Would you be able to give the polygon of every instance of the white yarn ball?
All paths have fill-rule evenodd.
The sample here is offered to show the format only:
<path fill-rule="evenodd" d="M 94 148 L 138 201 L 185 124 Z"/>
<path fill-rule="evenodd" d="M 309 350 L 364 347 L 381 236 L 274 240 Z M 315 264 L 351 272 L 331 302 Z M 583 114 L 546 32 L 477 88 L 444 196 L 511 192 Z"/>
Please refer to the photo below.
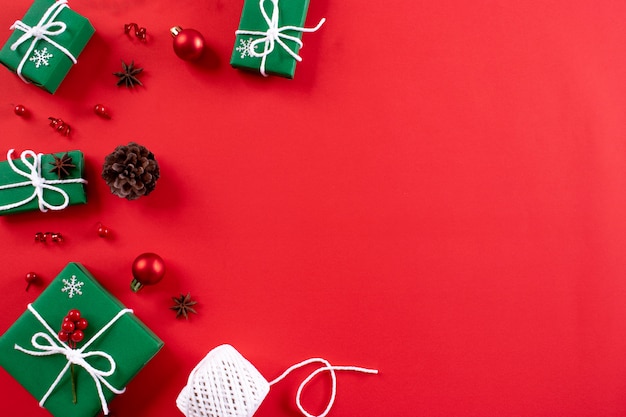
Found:
<path fill-rule="evenodd" d="M 270 386 L 268 382 L 251 363 L 242 356 L 234 347 L 225 344 L 217 347 L 210 351 L 204 359 L 194 368 L 189 377 L 187 385 L 181 391 L 176 401 L 177 406 L 186 417 L 252 417 L 268 393 Z"/>

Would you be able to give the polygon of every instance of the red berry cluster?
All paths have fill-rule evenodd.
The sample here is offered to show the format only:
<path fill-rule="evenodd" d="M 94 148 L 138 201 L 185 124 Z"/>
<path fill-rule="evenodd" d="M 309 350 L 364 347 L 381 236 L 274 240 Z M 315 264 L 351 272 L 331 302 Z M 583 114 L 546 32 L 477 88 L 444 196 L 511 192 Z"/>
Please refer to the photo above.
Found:
<path fill-rule="evenodd" d="M 88 321 L 84 318 L 81 317 L 80 311 L 72 308 L 64 318 L 58 336 L 61 341 L 70 343 L 70 347 L 75 348 L 76 344 L 84 339 L 84 331 L 88 325 Z"/>

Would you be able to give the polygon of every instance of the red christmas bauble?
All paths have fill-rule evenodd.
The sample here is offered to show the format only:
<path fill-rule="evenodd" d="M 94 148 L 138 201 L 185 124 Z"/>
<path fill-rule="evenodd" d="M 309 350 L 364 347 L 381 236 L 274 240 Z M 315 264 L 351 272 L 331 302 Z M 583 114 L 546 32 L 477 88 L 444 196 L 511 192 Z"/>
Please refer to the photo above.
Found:
<path fill-rule="evenodd" d="M 203 53 L 205 45 L 205 40 L 201 33 L 194 29 L 183 29 L 177 26 L 170 29 L 170 33 L 174 36 L 173 47 L 175 52 L 178 57 L 184 60 L 191 61 L 198 59 Z"/>
<path fill-rule="evenodd" d="M 139 291 L 143 285 L 152 285 L 157 283 L 162 279 L 165 274 L 165 264 L 162 258 L 158 255 L 154 253 L 143 253 L 136 258 L 133 263 L 132 268 L 133 279 L 131 283 L 131 289 L 135 292 Z"/>

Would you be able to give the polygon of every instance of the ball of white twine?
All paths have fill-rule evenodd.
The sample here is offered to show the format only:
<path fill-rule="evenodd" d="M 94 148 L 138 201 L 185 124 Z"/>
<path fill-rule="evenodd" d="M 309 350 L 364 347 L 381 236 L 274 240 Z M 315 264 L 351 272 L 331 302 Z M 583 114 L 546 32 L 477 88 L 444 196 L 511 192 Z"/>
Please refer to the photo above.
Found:
<path fill-rule="evenodd" d="M 300 384 L 296 397 L 296 404 L 301 413 L 307 417 L 325 417 L 333 406 L 336 394 L 336 376 L 335 371 L 352 371 L 371 374 L 378 374 L 377 370 L 353 366 L 333 366 L 327 360 L 320 358 L 311 358 L 289 367 L 285 372 L 271 382 L 267 381 L 252 364 L 243 357 L 236 349 L 229 345 L 222 345 L 213 349 L 191 372 L 187 384 L 180 393 L 176 401 L 178 407 L 186 417 L 252 417 L 269 391 L 271 386 L 281 381 L 294 370 L 312 363 L 318 362 L 324 365 L 315 370 Z M 314 415 L 305 410 L 301 402 L 302 390 L 317 375 L 322 372 L 329 372 L 332 380 L 331 393 L 327 406 L 321 414 Z"/>

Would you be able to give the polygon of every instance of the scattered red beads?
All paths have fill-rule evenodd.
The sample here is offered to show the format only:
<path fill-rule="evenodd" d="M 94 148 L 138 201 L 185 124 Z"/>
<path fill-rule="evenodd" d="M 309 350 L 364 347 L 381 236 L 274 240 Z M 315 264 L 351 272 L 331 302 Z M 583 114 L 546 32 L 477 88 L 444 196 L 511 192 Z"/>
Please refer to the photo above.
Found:
<path fill-rule="evenodd" d="M 27 283 L 26 290 L 27 292 L 32 284 L 37 282 L 39 278 L 38 277 L 34 272 L 28 272 L 25 276 L 25 280 Z"/>
<path fill-rule="evenodd" d="M 94 108 L 94 112 L 99 116 L 105 119 L 109 119 L 111 118 L 106 107 L 104 105 L 100 104 L 96 104 Z"/>
<path fill-rule="evenodd" d="M 65 136 L 69 136 L 71 129 L 70 125 L 65 122 L 61 119 L 59 118 L 49 117 L 50 122 L 50 126 L 56 130 L 56 131 Z"/>
<path fill-rule="evenodd" d="M 68 343 L 73 350 L 76 346 L 76 343 L 80 342 L 85 338 L 84 330 L 88 327 L 88 322 L 85 318 L 81 317 L 81 312 L 76 309 L 71 309 L 64 318 L 61 325 L 61 329 L 58 333 L 59 340 Z"/>
<path fill-rule="evenodd" d="M 19 104 L 14 107 L 14 113 L 18 116 L 23 117 L 27 116 L 27 111 L 25 107 L 23 105 Z"/>
<path fill-rule="evenodd" d="M 38 231 L 35 235 L 35 242 L 37 242 L 46 243 L 49 238 L 51 242 L 56 243 L 60 243 L 64 241 L 64 239 L 61 233 L 47 232 L 43 233 Z"/>

